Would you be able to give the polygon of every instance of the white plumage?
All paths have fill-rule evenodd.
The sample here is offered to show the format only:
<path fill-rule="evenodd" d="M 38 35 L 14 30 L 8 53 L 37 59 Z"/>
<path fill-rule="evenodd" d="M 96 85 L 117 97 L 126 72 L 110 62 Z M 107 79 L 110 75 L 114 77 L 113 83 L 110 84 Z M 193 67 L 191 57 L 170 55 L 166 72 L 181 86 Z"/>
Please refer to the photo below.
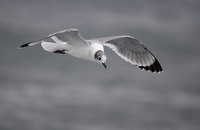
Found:
<path fill-rule="evenodd" d="M 103 64 L 106 69 L 106 67 L 105 63 L 107 58 L 104 52 L 104 46 L 106 46 L 110 48 L 120 56 L 121 58 L 130 63 L 148 71 L 157 72 L 161 72 L 162 68 L 158 61 L 152 53 L 141 43 L 138 40 L 131 36 L 126 35 L 100 38 L 94 38 L 87 40 L 81 37 L 78 29 L 67 29 L 49 35 L 38 40 L 21 45 L 19 48 L 22 48 L 34 45 L 41 43 L 42 47 L 47 51 L 55 53 L 65 54 L 69 54 L 73 56 L 78 58 L 87 60 L 96 61 Z M 55 42 L 48 42 L 47 39 L 48 39 L 50 38 Z"/>

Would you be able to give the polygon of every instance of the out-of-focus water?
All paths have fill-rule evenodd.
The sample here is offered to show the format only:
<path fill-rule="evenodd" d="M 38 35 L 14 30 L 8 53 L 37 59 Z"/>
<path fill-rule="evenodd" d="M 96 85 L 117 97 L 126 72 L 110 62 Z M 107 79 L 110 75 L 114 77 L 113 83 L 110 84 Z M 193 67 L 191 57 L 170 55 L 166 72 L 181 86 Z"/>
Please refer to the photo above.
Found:
<path fill-rule="evenodd" d="M 144 1 L 96 1 L 43 1 L 8 1 L 0 1 L 0 40 L 1 44 L 0 53 L 0 129 L 9 130 L 13 129 L 26 130 L 60 130 L 64 129 L 69 130 L 128 130 L 132 129 L 141 130 L 199 130 L 200 126 L 200 83 L 199 79 L 200 75 L 199 45 L 200 25 L 200 3 L 198 0 L 156 1 L 152 0 Z M 102 65 L 88 61 L 79 60 L 67 55 L 59 55 L 53 54 L 43 51 L 40 45 L 21 50 L 16 49 L 19 45 L 39 38 L 54 32 L 66 28 L 78 28 L 84 38 L 100 37 L 125 34 L 134 36 L 142 42 L 153 52 L 160 62 L 165 72 L 158 75 L 143 71 L 122 60 L 109 49 L 105 49 L 108 59 L 107 63 L 108 69 L 104 69 Z"/>

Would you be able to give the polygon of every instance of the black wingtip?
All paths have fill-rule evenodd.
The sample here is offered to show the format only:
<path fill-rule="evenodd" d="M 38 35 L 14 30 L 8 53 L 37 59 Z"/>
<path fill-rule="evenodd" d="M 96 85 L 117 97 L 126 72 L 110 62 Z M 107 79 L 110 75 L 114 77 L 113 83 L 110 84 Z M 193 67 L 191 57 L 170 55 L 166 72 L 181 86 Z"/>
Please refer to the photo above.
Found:
<path fill-rule="evenodd" d="M 22 49 L 26 47 L 28 47 L 31 42 L 24 44 L 19 47 L 18 48 L 18 49 Z"/>
<path fill-rule="evenodd" d="M 144 69 L 147 71 L 150 71 L 154 73 L 157 72 L 158 73 L 163 72 L 163 70 L 160 64 L 156 58 L 155 61 L 155 62 L 149 66 L 138 66 L 139 68 Z"/>

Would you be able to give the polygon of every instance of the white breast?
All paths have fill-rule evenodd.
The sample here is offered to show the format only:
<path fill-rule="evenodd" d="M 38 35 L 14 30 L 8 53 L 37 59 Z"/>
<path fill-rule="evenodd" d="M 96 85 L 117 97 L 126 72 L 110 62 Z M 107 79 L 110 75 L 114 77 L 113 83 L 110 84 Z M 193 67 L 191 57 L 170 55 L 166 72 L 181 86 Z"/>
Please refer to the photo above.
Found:
<path fill-rule="evenodd" d="M 69 52 L 68 52 L 69 54 L 78 58 L 83 59 L 95 61 L 95 60 L 94 56 L 97 51 L 100 50 L 104 51 L 103 45 L 99 43 L 95 42 L 92 42 L 90 41 L 91 44 L 89 46 L 81 47 L 82 46 L 69 45 Z"/>

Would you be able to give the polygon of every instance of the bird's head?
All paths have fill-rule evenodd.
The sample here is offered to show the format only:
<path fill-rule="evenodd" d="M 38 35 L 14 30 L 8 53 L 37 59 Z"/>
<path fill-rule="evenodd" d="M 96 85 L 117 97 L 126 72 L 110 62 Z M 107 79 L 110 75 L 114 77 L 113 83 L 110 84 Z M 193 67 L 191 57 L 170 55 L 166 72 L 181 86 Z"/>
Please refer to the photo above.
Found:
<path fill-rule="evenodd" d="M 106 64 L 106 60 L 107 58 L 105 54 L 102 50 L 98 50 L 95 54 L 95 60 L 100 63 L 103 64 L 104 67 L 107 68 Z"/>

